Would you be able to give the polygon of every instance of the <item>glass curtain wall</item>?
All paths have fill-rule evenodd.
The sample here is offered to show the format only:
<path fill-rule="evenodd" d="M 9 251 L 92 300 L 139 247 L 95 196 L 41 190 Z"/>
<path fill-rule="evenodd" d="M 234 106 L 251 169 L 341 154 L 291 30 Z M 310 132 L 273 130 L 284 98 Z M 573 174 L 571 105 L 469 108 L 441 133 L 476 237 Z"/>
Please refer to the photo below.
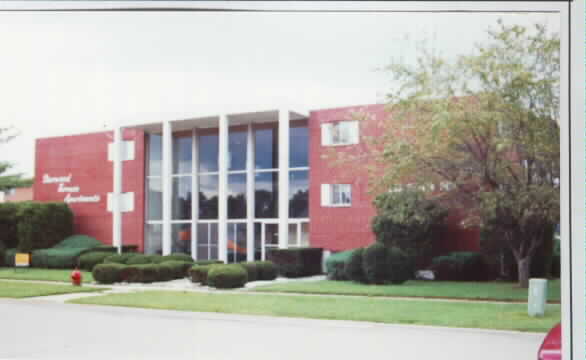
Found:
<path fill-rule="evenodd" d="M 278 247 L 278 227 L 279 163 L 278 122 L 251 125 L 253 145 L 248 146 L 249 126 L 231 126 L 228 130 L 227 214 L 228 223 L 218 224 L 219 174 L 219 129 L 197 129 L 195 137 L 193 131 L 174 133 L 172 138 L 171 221 L 171 251 L 191 254 L 197 259 L 218 259 L 219 252 L 218 226 L 227 226 L 227 243 L 228 261 L 246 261 L 248 246 L 253 247 L 254 259 L 261 259 L 268 248 Z M 306 120 L 290 122 L 289 195 L 289 236 L 288 247 L 309 246 L 309 134 Z M 158 134 L 146 134 L 147 153 L 145 251 L 149 254 L 160 254 L 162 250 L 162 136 Z M 254 196 L 253 213 L 248 213 L 247 181 L 253 182 Z M 247 220 L 254 223 L 252 244 L 247 243 Z M 247 172 L 248 149 L 253 149 L 251 174 Z M 195 200 L 197 207 L 194 213 L 192 204 Z M 196 232 L 193 237 L 192 228 Z M 192 238 L 196 239 L 192 246 Z"/>

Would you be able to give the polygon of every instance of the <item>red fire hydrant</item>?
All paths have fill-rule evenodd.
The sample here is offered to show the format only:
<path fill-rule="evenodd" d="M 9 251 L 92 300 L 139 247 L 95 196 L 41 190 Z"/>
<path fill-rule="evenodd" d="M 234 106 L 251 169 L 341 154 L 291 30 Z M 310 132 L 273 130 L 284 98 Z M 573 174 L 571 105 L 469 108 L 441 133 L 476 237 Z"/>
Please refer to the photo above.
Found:
<path fill-rule="evenodd" d="M 82 276 L 81 272 L 76 268 L 71 274 L 70 279 L 71 277 L 72 285 L 78 286 L 81 286 Z"/>

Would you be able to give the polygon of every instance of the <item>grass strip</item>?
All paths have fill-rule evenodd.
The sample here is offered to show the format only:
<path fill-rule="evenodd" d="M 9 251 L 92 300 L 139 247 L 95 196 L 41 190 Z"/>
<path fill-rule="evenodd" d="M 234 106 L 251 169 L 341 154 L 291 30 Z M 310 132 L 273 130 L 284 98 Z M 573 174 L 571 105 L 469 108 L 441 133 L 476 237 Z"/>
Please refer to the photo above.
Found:
<path fill-rule="evenodd" d="M 71 282 L 70 277 L 72 270 L 66 269 L 40 269 L 36 268 L 18 269 L 4 267 L 0 269 L 0 279 L 21 280 L 57 281 L 62 282 Z M 82 271 L 83 283 L 90 283 L 94 282 L 91 272 Z"/>
<path fill-rule="evenodd" d="M 292 282 L 255 287 L 252 291 L 261 292 L 276 292 L 312 294 L 349 295 L 376 296 L 421 297 L 430 298 L 444 298 L 478 300 L 485 300 L 527 302 L 528 294 L 528 289 L 523 289 L 516 287 L 516 283 L 506 282 L 461 282 L 409 281 L 400 285 L 369 285 L 346 281 L 339 281 L 324 280 L 309 282 Z M 549 280 L 548 285 L 548 303 L 560 303 L 560 280 Z"/>
<path fill-rule="evenodd" d="M 216 294 L 170 291 L 146 291 L 135 293 L 113 294 L 71 300 L 70 303 L 119 306 L 158 309 L 206 312 L 326 319 L 365 321 L 383 323 L 427 325 L 466 328 L 474 328 L 523 331 L 528 332 L 546 332 L 556 323 L 560 321 L 560 305 L 548 305 L 546 315 L 541 318 L 532 318 L 527 315 L 527 305 L 519 304 L 461 303 L 441 301 L 411 300 L 395 300 L 378 298 L 330 297 L 287 296 L 256 294 Z"/>
<path fill-rule="evenodd" d="M 47 284 L 27 283 L 23 283 L 7 281 L 0 281 L 0 298 L 22 298 L 42 296 L 66 294 L 71 293 L 91 292 L 107 290 L 103 288 L 80 287 L 69 285 Z"/>

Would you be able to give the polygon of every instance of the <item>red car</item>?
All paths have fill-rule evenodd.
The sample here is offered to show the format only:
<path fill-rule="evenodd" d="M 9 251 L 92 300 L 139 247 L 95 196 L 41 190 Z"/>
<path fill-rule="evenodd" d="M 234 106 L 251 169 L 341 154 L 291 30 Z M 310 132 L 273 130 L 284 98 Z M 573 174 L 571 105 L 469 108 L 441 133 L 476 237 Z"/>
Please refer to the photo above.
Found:
<path fill-rule="evenodd" d="M 538 352 L 538 360 L 561 360 L 561 323 L 559 323 L 552 328 L 546 336 Z"/>

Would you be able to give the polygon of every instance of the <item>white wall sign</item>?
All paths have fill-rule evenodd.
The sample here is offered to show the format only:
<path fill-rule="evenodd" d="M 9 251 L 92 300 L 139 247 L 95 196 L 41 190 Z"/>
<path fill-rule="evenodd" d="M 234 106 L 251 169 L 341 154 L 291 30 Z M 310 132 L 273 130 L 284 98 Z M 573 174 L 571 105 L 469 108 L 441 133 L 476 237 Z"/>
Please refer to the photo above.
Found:
<path fill-rule="evenodd" d="M 64 183 L 70 183 L 72 178 L 72 174 L 68 174 L 67 176 L 53 177 L 48 174 L 44 174 L 42 178 L 43 180 L 43 184 L 50 184 L 54 183 L 58 184 L 57 192 L 62 193 L 67 193 L 63 201 L 66 203 L 78 203 L 99 202 L 101 198 L 99 194 L 87 196 L 84 195 L 72 196 L 71 193 L 80 193 L 80 187 L 72 185 L 70 186 L 65 186 Z"/>

